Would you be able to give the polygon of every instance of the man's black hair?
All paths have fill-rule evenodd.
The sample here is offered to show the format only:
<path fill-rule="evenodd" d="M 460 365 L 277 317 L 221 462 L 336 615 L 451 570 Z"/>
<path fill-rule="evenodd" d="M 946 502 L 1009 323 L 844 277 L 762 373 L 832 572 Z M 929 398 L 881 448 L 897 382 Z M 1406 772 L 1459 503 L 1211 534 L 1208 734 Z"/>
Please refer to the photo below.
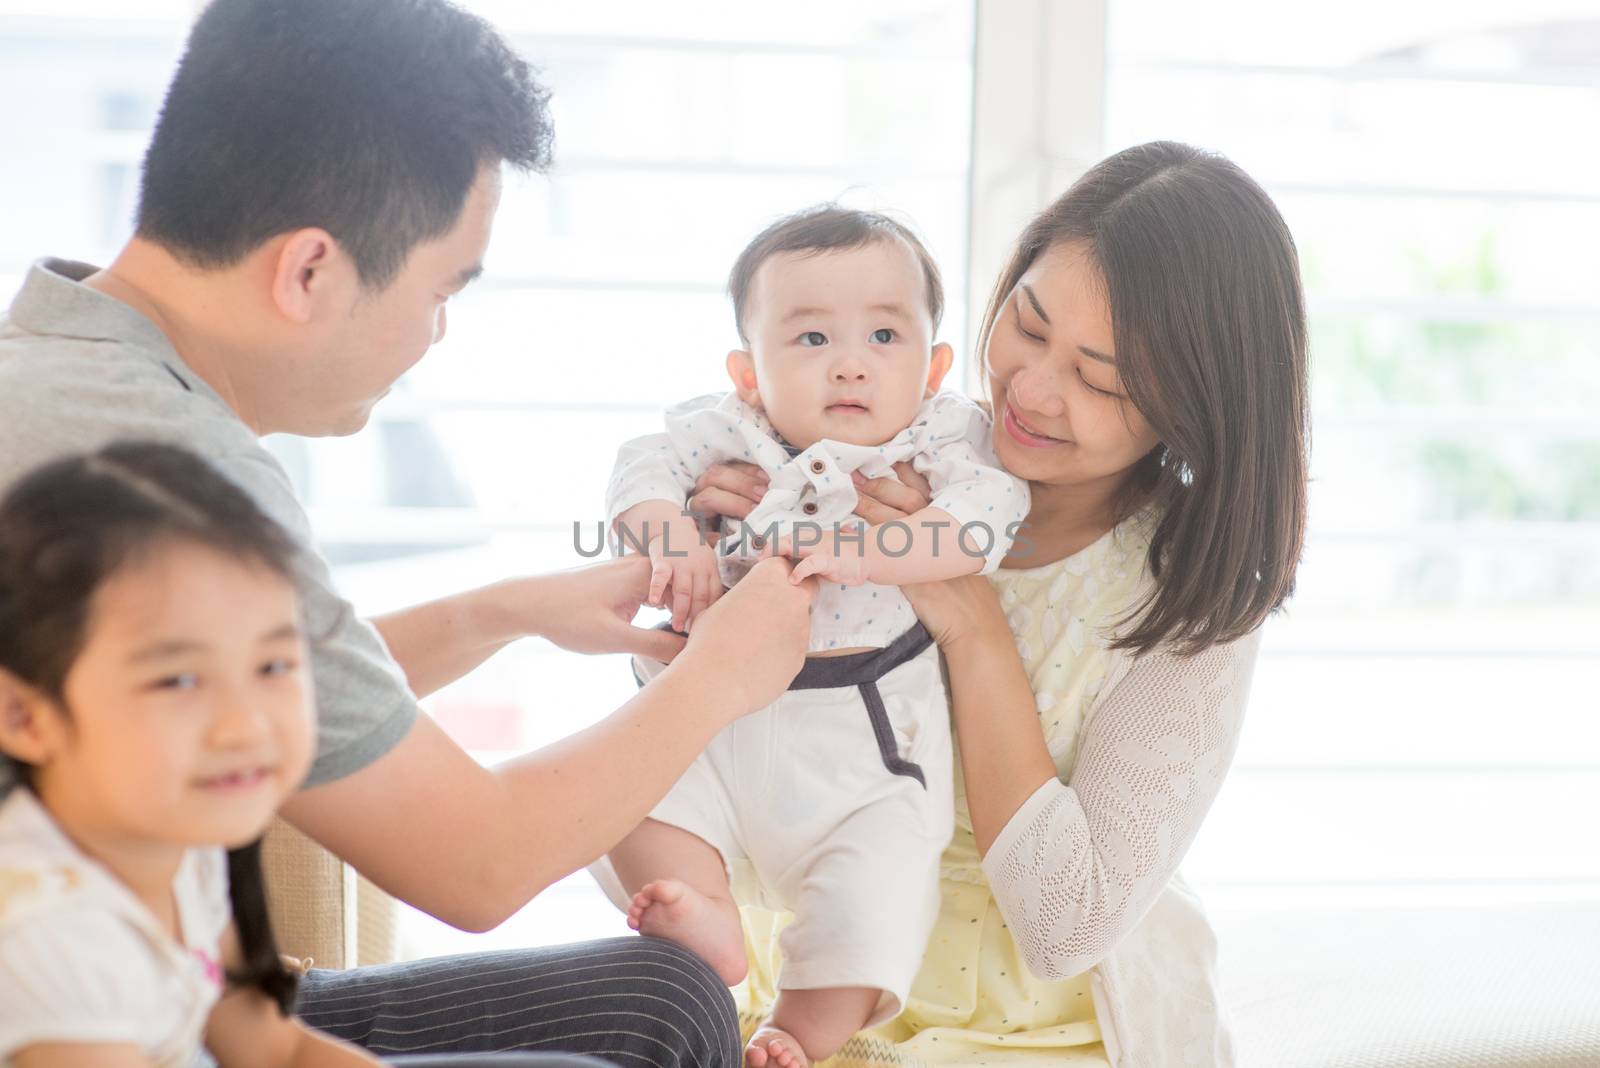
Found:
<path fill-rule="evenodd" d="M 377 290 L 395 279 L 412 247 L 452 229 L 481 166 L 505 161 L 522 170 L 543 170 L 549 166 L 552 136 L 547 93 L 530 67 L 488 23 L 443 0 L 214 0 L 197 20 L 163 106 L 144 164 L 136 233 L 196 267 L 231 266 L 273 236 L 304 227 L 325 228 L 351 256 L 364 285 Z"/>

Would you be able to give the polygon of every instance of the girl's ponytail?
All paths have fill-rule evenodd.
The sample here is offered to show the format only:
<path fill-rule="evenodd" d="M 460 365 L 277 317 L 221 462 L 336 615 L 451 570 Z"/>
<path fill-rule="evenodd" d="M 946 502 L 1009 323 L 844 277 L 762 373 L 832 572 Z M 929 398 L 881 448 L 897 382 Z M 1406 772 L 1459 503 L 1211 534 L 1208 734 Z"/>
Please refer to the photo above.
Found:
<path fill-rule="evenodd" d="M 243 966 L 228 978 L 239 986 L 255 986 L 276 1003 L 285 1017 L 292 1013 L 298 981 L 297 976 L 286 968 L 277 948 L 268 913 L 261 859 L 261 839 L 227 853 L 232 912 L 242 947 Z"/>

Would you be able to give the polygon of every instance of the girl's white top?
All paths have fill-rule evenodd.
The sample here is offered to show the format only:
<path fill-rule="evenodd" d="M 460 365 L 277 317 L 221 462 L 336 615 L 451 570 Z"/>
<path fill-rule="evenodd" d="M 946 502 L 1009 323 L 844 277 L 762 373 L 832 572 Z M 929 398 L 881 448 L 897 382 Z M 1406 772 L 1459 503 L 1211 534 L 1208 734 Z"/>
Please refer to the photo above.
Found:
<path fill-rule="evenodd" d="M 892 465 L 905 460 L 930 481 L 932 505 L 951 515 L 952 528 L 916 533 L 933 535 L 938 553 L 963 553 L 958 534 L 965 529 L 983 553 L 982 573 L 992 573 L 1010 549 L 1015 531 L 1030 509 L 1027 483 L 1004 471 L 992 449 L 990 420 L 974 401 L 947 390 L 925 400 L 910 425 L 882 445 L 856 445 L 824 439 L 797 453 L 785 445 L 764 413 L 744 403 L 735 393 L 704 395 L 673 406 L 665 414 L 666 432 L 639 437 L 622 445 L 606 494 L 608 530 L 623 511 L 648 499 L 684 505 L 699 476 L 715 464 L 732 461 L 756 464 L 769 475 L 769 489 L 743 524 L 733 522 L 719 555 L 724 582 L 731 586 L 757 558 L 748 535 L 794 535 L 831 547 L 835 530 L 855 527 L 857 495 L 850 474 L 858 470 L 868 478 L 893 476 Z M 886 646 L 915 624 L 915 615 L 897 587 L 872 584 L 854 586 L 824 584 L 813 602 L 810 650 Z M 882 529 L 880 544 L 887 553 L 903 552 L 909 530 Z"/>
<path fill-rule="evenodd" d="M 30 790 L 15 786 L 0 806 L 0 1065 L 23 1047 L 39 1043 L 129 1044 L 138 1047 L 156 1068 L 186 1068 L 211 1062 L 201 1046 L 206 1021 L 221 992 L 220 940 L 231 920 L 225 853 L 221 848 L 190 849 L 185 855 L 172 885 L 183 936 L 180 944 L 118 878 L 71 843 Z"/>

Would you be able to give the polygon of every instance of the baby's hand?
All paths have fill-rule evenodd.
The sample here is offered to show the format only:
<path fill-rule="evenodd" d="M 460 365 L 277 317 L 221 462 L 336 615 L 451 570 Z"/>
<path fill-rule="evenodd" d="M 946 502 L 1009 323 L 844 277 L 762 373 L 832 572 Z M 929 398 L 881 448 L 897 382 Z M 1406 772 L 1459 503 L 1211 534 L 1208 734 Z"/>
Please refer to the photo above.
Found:
<path fill-rule="evenodd" d="M 796 547 L 792 537 L 784 536 L 772 552 L 799 561 L 791 573 L 790 581 L 797 584 L 813 574 L 825 581 L 849 585 L 861 585 L 870 581 L 869 566 L 864 550 L 864 540 L 852 538 L 826 538 L 819 544 Z"/>
<path fill-rule="evenodd" d="M 823 580 L 848 585 L 862 585 L 869 581 L 866 562 L 858 556 L 840 556 L 818 550 L 807 550 L 810 554 L 804 556 L 791 573 L 790 581 L 797 584 L 811 575 L 816 575 Z"/>
<path fill-rule="evenodd" d="M 688 516 L 679 516 L 668 522 L 662 532 L 650 538 L 647 549 L 653 567 L 646 603 L 656 607 L 663 607 L 670 591 L 673 630 L 689 632 L 695 618 L 720 596 L 723 591 L 715 549 L 702 541 L 696 523 Z"/>

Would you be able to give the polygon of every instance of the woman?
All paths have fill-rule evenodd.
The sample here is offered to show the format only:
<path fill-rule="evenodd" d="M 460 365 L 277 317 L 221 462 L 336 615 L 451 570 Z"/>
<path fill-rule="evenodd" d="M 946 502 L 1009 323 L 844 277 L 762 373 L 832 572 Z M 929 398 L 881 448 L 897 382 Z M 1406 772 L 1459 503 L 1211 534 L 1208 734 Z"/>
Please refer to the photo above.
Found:
<path fill-rule="evenodd" d="M 1295 246 L 1278 212 L 1261 188 L 1227 159 L 1182 145 L 1159 141 L 1123 151 L 1094 167 L 1027 227 L 996 286 L 979 336 L 999 458 L 1012 473 L 1030 480 L 1033 505 L 1021 538 L 999 573 L 906 589 L 945 656 L 959 750 L 956 834 L 943 859 L 943 910 L 907 1008 L 896 1020 L 851 1040 L 834 1064 L 1029 1063 L 1152 1066 L 1231 1064 L 1233 1052 L 1217 1000 L 1214 939 L 1197 900 L 1176 871 L 1220 786 L 1235 749 L 1262 621 L 1289 596 L 1304 534 L 1307 445 L 1305 323 Z M 752 975 L 743 992 L 753 1021 L 771 999 L 780 917 L 746 911 Z M 880 524 L 926 504 L 928 484 L 905 468 L 900 477 L 860 483 L 862 518 Z M 691 503 L 697 510 L 744 516 L 759 496 L 749 472 L 731 466 L 707 474 Z"/>

